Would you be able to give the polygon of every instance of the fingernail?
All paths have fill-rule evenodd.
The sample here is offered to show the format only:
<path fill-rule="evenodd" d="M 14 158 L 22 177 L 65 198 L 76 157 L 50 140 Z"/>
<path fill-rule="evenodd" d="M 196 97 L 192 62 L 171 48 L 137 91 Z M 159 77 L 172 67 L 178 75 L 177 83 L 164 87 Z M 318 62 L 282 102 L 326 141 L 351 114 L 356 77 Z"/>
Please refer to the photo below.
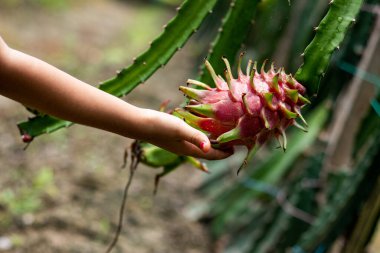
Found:
<path fill-rule="evenodd" d="M 206 152 L 205 148 L 206 144 L 206 142 L 204 141 L 200 143 L 200 148 L 205 152 Z"/>

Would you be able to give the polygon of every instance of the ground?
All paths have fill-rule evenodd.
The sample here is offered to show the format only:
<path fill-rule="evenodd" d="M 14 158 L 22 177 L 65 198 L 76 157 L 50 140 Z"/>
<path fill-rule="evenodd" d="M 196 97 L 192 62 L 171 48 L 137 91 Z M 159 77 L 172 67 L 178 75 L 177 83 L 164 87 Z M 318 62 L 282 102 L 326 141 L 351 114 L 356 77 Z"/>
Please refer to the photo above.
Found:
<path fill-rule="evenodd" d="M 106 132 L 77 125 L 37 139 L 25 150 L 17 129 L 16 124 L 30 116 L 23 106 L 0 96 L 0 183 L 1 187 L 0 202 L 0 252 L 104 252 L 114 233 L 123 189 L 129 171 L 120 169 L 124 149 L 131 144 L 130 140 Z M 149 42 L 162 31 L 162 27 L 175 13 L 174 8 L 141 4 L 131 1 L 56 1 L 62 4 L 53 5 L 46 0 L 36 4 L 31 1 L 9 1 L 0 3 L 0 33 L 10 46 L 42 59 L 93 85 L 115 75 L 116 70 L 131 63 L 132 58 L 147 48 Z M 115 252 L 168 253 L 188 252 L 193 253 L 210 252 L 210 244 L 207 232 L 199 223 L 189 220 L 184 211 L 188 203 L 198 198 L 194 192 L 204 176 L 200 172 L 186 165 L 162 180 L 157 197 L 152 197 L 153 181 L 156 171 L 143 166 L 139 166 L 130 194 L 123 231 Z M 157 72 L 151 79 L 125 98 L 129 102 L 139 106 L 157 108 L 162 101 L 170 98 L 173 105 L 178 105 L 183 98 L 177 88 L 191 75 L 196 74 L 193 64 L 192 45 L 188 45 L 185 50 L 179 52 L 165 68 Z"/>

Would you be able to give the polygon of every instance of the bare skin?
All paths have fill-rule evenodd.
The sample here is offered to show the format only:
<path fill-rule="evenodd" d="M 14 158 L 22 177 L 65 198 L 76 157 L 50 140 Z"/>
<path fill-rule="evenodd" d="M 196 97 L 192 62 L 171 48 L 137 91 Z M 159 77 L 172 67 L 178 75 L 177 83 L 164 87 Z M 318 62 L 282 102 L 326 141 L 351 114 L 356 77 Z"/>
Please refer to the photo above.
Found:
<path fill-rule="evenodd" d="M 124 101 L 87 84 L 52 66 L 38 59 L 8 47 L 0 36 L 0 94 L 50 115 L 81 124 L 97 128 L 127 137 L 146 141 L 175 153 L 213 160 L 226 158 L 231 154 L 219 150 L 213 149 L 206 135 L 188 125 L 180 119 L 168 114 L 152 110 L 136 107 Z"/>

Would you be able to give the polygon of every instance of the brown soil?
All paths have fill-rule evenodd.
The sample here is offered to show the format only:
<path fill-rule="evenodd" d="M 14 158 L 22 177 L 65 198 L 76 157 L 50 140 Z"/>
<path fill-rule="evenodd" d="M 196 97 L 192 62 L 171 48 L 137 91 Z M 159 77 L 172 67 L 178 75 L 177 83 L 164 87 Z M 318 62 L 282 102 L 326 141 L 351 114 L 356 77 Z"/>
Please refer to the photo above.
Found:
<path fill-rule="evenodd" d="M 12 248 L 2 251 L 0 242 L 0 252 L 104 252 L 114 233 L 123 189 L 128 176 L 128 170 L 120 170 L 124 148 L 132 142 L 116 135 L 78 125 L 36 139 L 25 152 L 15 124 L 30 116 L 23 106 L 0 96 L 0 192 L 11 191 L 18 196 L 24 192 L 41 202 L 37 208 L 15 213 L 5 204 L 0 204 L 0 240 L 11 240 Z M 64 70 L 89 83 L 94 84 L 113 76 L 116 70 L 129 64 L 132 58 L 146 48 L 149 41 L 161 32 L 163 24 L 175 14 L 172 10 L 158 6 L 138 4 L 122 1 L 88 0 L 84 1 L 69 1 L 66 7 L 55 7 L 21 4 L 26 1 L 4 1 L 0 6 L 0 34 L 12 47 L 40 58 Z M 131 252 L 148 253 L 209 252 L 209 240 L 206 232 L 201 225 L 187 219 L 184 214 L 185 206 L 196 198 L 194 190 L 202 179 L 201 173 L 185 165 L 162 180 L 157 197 L 152 197 L 154 170 L 140 165 L 132 186 L 126 210 L 125 226 L 115 252 Z M 170 97 L 174 106 L 183 100 L 177 89 L 193 71 L 191 49 L 189 44 L 186 50 L 177 54 L 165 68 L 157 72 L 146 84 L 142 85 L 127 97 L 128 101 L 139 106 L 157 108 L 162 101 Z M 47 189 L 34 190 L 33 179 L 44 169 L 53 172 L 54 178 Z M 38 192 L 36 197 L 30 192 Z"/>

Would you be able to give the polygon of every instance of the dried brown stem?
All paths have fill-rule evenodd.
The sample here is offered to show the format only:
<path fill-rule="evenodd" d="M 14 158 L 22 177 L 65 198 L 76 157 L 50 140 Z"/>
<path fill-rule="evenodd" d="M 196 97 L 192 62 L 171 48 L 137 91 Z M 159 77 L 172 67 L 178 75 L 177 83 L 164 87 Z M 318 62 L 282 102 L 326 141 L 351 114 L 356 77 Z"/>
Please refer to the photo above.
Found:
<path fill-rule="evenodd" d="M 106 251 L 106 253 L 110 253 L 115 246 L 117 242 L 121 232 L 123 225 L 125 208 L 128 195 L 129 189 L 131 185 L 135 172 L 140 161 L 140 152 L 139 145 L 138 141 L 135 141 L 132 145 L 132 159 L 130 167 L 130 174 L 127 182 L 124 189 L 121 207 L 120 206 L 118 225 L 113 239 L 111 243 L 108 247 Z M 124 157 L 124 163 L 126 164 L 126 153 Z"/>

